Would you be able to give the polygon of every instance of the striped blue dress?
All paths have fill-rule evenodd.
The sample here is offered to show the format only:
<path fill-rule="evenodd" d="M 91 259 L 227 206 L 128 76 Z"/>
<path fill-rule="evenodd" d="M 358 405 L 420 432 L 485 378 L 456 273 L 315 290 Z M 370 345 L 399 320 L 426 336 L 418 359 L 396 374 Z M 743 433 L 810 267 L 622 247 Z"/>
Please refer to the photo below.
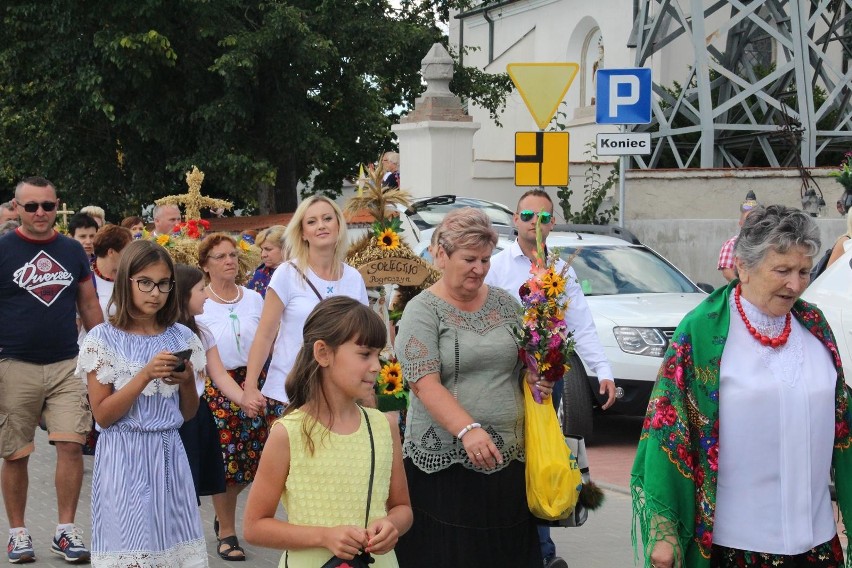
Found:
<path fill-rule="evenodd" d="M 92 523 L 91 564 L 96 567 L 123 567 L 154 568 L 207 566 L 206 547 L 189 464 L 177 429 L 184 423 L 179 407 L 178 387 L 156 379 L 150 382 L 125 415 L 109 427 L 103 428 L 97 444 L 92 484 Z M 128 333 L 105 323 L 93 328 L 82 343 L 76 371 L 81 378 L 93 370 L 101 383 L 113 385 L 116 390 L 123 387 L 161 350 L 173 352 L 189 348 L 193 350 L 191 361 L 195 369 L 203 369 L 207 360 L 199 338 L 183 325 L 175 324 L 157 336 L 146 336 Z"/>

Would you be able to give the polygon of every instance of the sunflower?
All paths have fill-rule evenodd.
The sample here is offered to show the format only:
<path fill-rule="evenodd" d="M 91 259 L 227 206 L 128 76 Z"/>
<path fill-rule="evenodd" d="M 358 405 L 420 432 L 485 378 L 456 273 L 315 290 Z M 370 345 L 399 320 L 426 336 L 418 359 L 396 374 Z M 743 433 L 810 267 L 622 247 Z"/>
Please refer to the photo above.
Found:
<path fill-rule="evenodd" d="M 390 382 L 392 381 L 401 382 L 402 374 L 401 365 L 396 361 L 388 361 L 382 368 L 380 372 L 380 378 L 381 382 Z"/>
<path fill-rule="evenodd" d="M 391 360 L 384 365 L 381 370 L 378 381 L 378 395 L 395 396 L 402 392 L 404 385 L 402 375 L 401 366 L 397 361 Z"/>
<path fill-rule="evenodd" d="M 403 391 L 403 383 L 401 379 L 389 379 L 388 381 L 381 384 L 379 394 L 384 395 L 390 396 L 394 396 Z"/>
<path fill-rule="evenodd" d="M 161 246 L 165 246 L 169 241 L 171 237 L 167 234 L 163 234 L 158 236 L 157 236 L 156 240 L 157 244 Z"/>
<path fill-rule="evenodd" d="M 557 273 L 552 270 L 548 270 L 543 279 L 542 286 L 548 297 L 558 297 L 564 292 L 566 284 L 566 280 L 561 274 Z"/>
<path fill-rule="evenodd" d="M 238 241 L 238 246 L 240 250 L 245 252 L 246 251 L 250 250 L 250 246 L 245 240 L 241 239 L 239 240 Z"/>
<path fill-rule="evenodd" d="M 394 250 L 400 247 L 400 242 L 399 236 L 396 232 L 389 228 L 387 228 L 378 236 L 377 240 L 380 247 L 385 250 Z"/>

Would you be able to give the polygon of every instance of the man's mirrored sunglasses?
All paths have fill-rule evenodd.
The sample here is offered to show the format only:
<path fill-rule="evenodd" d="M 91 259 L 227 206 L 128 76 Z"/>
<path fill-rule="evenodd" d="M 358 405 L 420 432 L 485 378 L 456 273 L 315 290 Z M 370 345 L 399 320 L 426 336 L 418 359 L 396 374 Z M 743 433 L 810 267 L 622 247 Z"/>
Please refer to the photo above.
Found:
<path fill-rule="evenodd" d="M 525 222 L 532 220 L 536 213 L 530 210 L 522 210 L 519 214 L 520 219 Z M 542 211 L 538 213 L 538 215 L 542 224 L 549 224 L 552 219 L 552 213 L 546 211 Z"/>

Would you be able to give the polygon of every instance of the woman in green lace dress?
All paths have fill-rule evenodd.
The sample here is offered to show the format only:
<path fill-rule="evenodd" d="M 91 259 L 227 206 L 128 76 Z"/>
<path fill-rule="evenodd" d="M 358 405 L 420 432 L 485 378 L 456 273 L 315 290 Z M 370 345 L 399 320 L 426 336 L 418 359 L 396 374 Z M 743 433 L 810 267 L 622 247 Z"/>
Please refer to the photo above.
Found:
<path fill-rule="evenodd" d="M 484 567 L 489 566 L 540 567 L 542 563 L 535 524 L 526 503 L 524 464 L 524 420 L 521 369 L 513 328 L 520 325 L 520 304 L 504 290 L 483 284 L 497 236 L 484 212 L 468 207 L 450 212 L 442 223 L 435 251 L 435 264 L 444 271 L 439 281 L 407 303 L 394 346 L 413 394 L 407 418 L 403 455 L 415 520 L 411 531 L 401 538 L 396 549 L 401 567 L 442 566 Z M 545 383 L 545 395 L 553 385 Z"/>

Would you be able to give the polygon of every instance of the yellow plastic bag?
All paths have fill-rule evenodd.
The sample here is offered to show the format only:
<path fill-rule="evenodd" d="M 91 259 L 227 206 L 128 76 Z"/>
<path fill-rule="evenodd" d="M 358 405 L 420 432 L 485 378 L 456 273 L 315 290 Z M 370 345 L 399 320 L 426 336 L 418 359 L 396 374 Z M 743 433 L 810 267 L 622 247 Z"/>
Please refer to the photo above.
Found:
<path fill-rule="evenodd" d="M 582 483 L 581 473 L 576 459 L 572 454 L 563 437 L 553 405 L 549 397 L 541 404 L 536 403 L 531 392 L 529 384 L 525 382 L 525 388 L 526 490 L 528 505 L 533 515 L 544 520 L 559 520 L 567 518 L 573 511 L 577 503 Z"/>

